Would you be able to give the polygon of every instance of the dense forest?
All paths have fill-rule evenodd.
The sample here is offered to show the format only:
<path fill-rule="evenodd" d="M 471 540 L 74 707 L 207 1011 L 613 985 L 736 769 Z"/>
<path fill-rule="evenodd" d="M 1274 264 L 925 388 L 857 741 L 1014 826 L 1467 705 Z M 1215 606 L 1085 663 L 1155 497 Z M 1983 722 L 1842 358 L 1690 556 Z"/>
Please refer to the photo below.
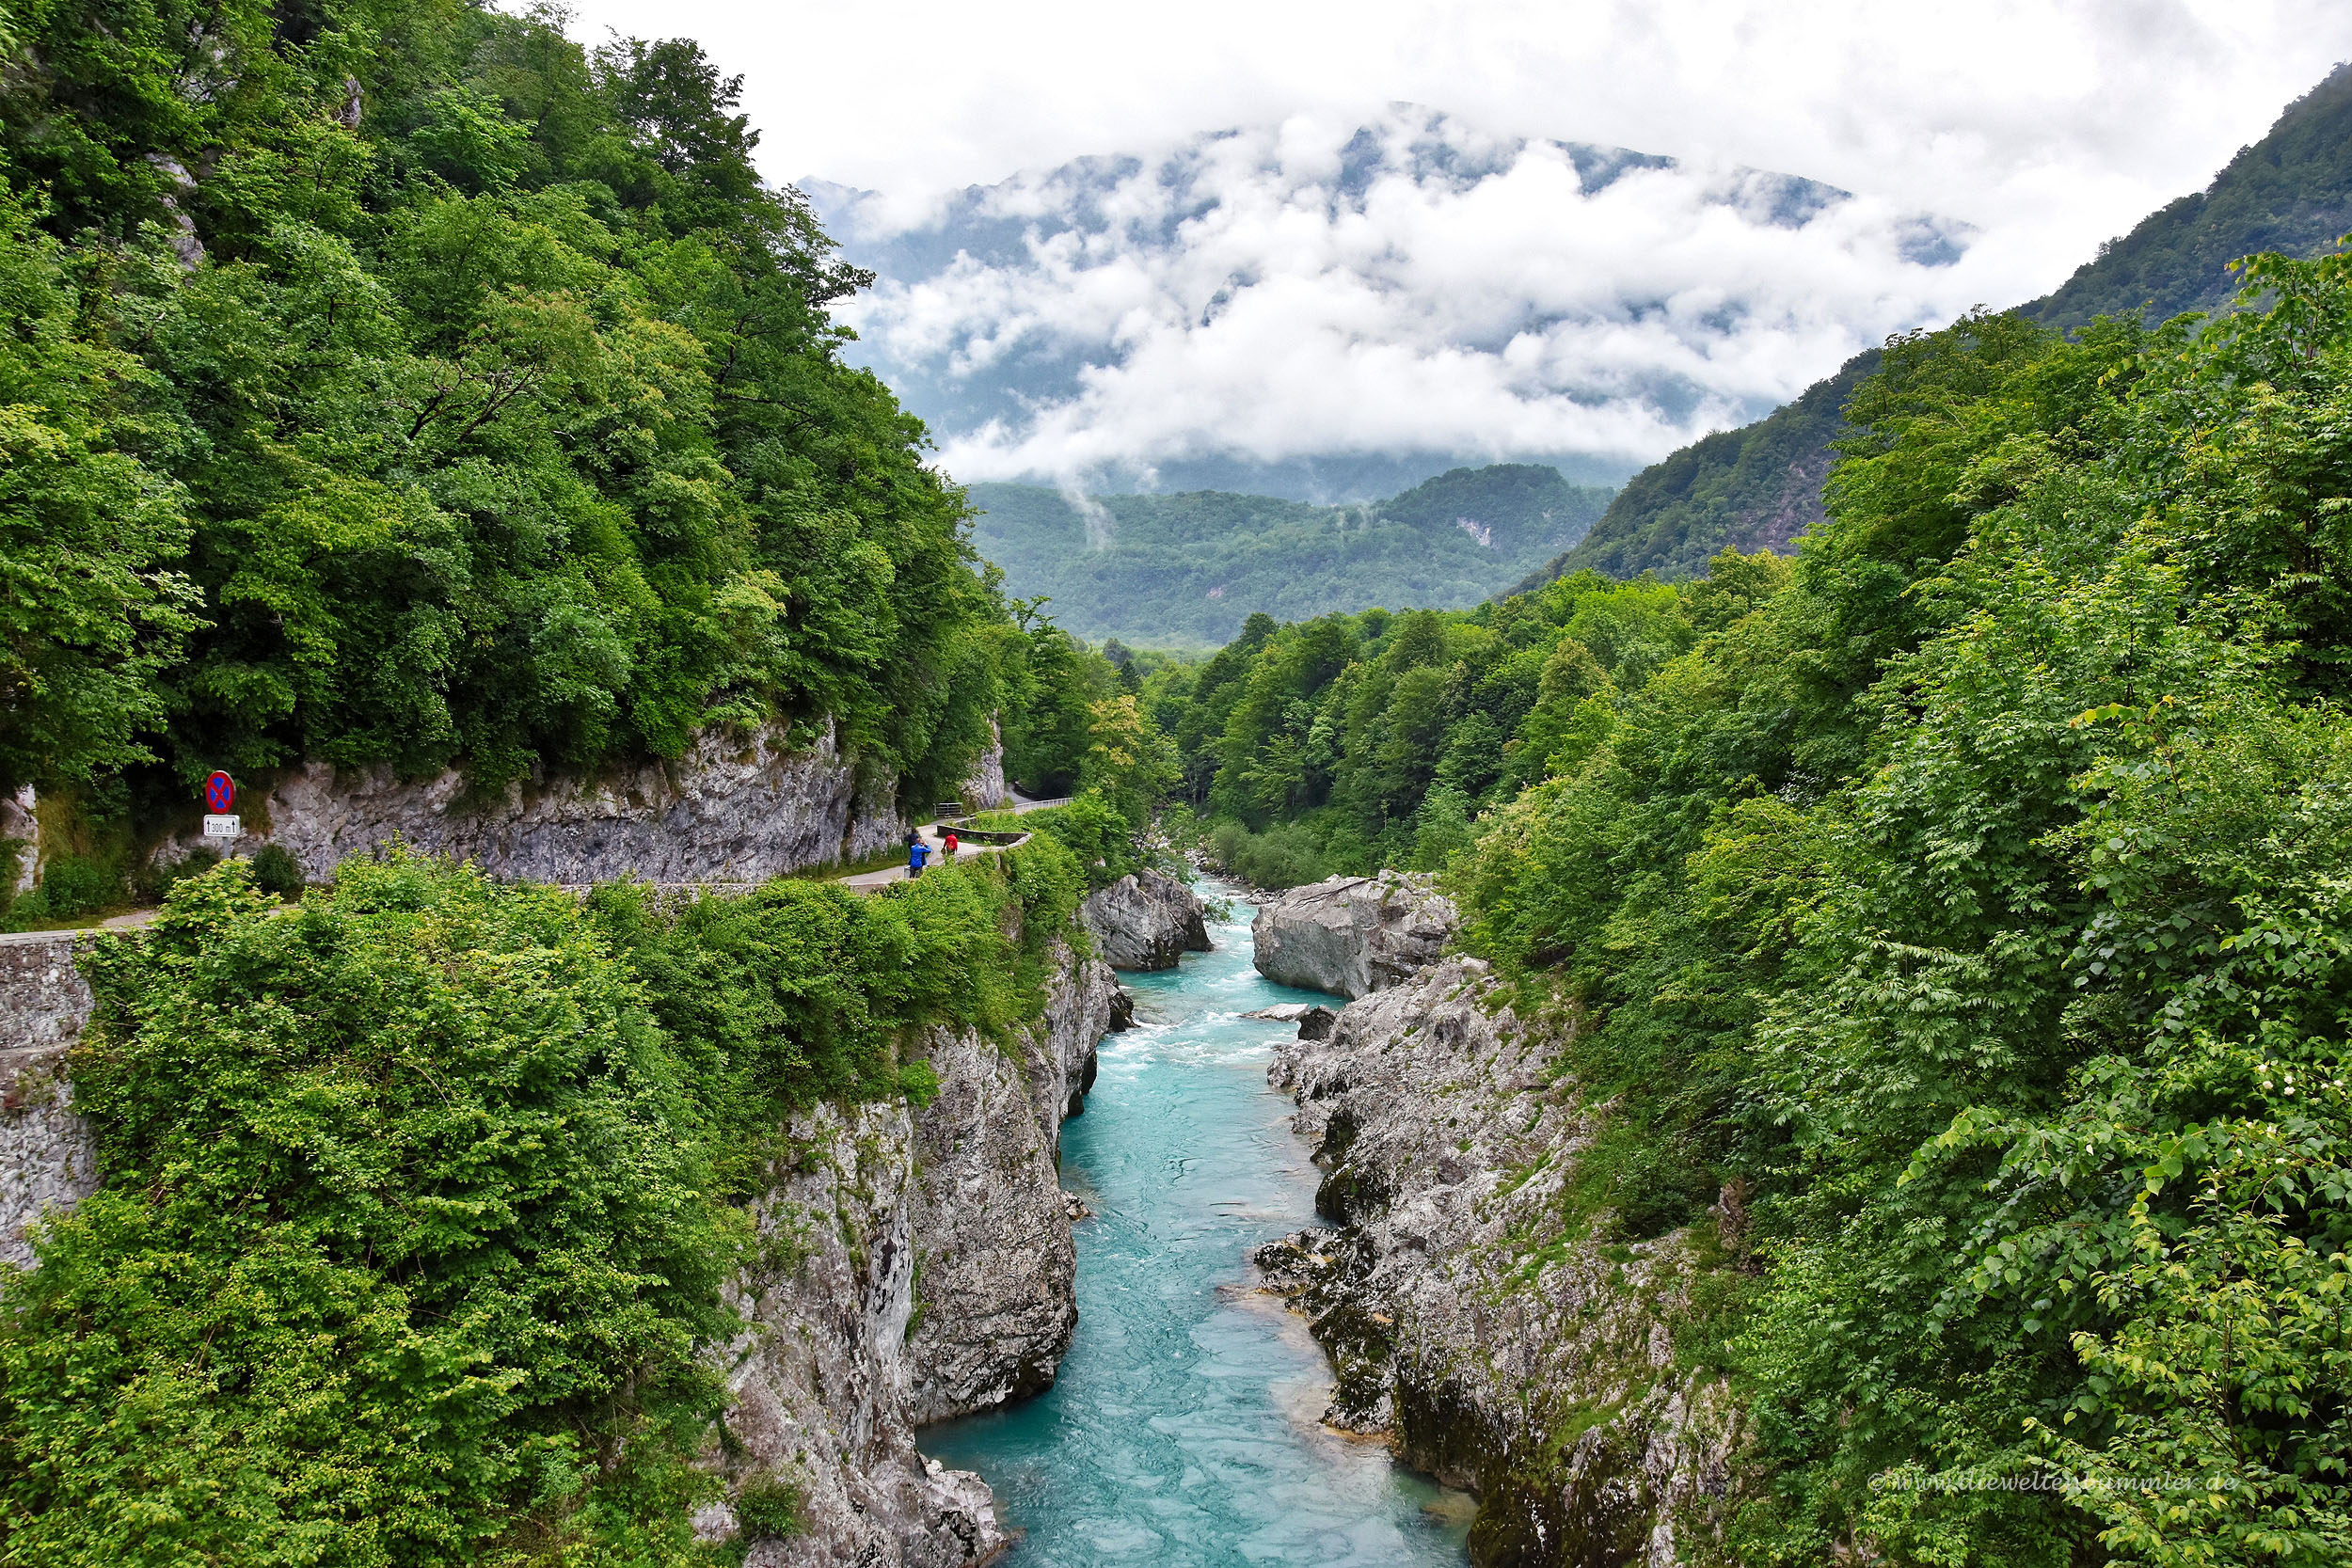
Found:
<path fill-rule="evenodd" d="M 689 41 L 573 44 L 551 11 L 515 16 L 472 4 L 92 4 L 16 7 L 0 71 L 0 787 L 40 791 L 43 879 L 6 912 L 15 925 L 87 916 L 139 890 L 167 899 L 141 939 L 94 943 L 82 960 L 97 1006 L 70 1069 L 106 1185 L 39 1233 L 39 1270 L 0 1269 L 0 1560 L 12 1564 L 725 1562 L 794 1526 L 790 1478 L 753 1475 L 732 1491 L 739 1538 L 697 1545 L 691 1510 L 726 1488 L 707 1461 L 728 1402 L 712 1348 L 746 1331 L 721 1284 L 785 1266 L 746 1217 L 792 1111 L 820 1100 L 927 1099 L 939 1084 L 914 1048 L 932 1025 L 1004 1037 L 1038 1016 L 1049 959 L 1110 839 L 1124 849 L 1164 765 L 1114 667 L 1003 593 L 969 549 L 964 498 L 925 462 L 925 434 L 873 377 L 844 366 L 825 307 L 857 286 L 795 194 L 759 182 L 737 90 Z M 580 897 L 390 850 L 286 908 L 266 859 L 156 868 L 138 855 L 154 804 L 222 765 L 247 778 L 304 757 L 422 773 L 454 765 L 484 788 L 538 770 L 676 753 L 702 729 L 827 726 L 921 801 L 963 779 L 996 718 L 1016 776 L 1090 793 L 1018 850 L 870 898 L 811 879 L 682 902 L 625 883 Z"/>
<path fill-rule="evenodd" d="M 973 485 L 976 549 L 1004 572 L 1009 593 L 1050 598 L 1054 617 L 1081 637 L 1118 639 L 1150 648 L 1211 649 L 1232 639 L 1253 612 L 1286 618 L 1380 605 L 1466 607 L 1508 586 L 1581 537 L 1610 502 L 1610 491 L 1570 484 L 1555 468 L 1538 464 L 1453 469 L 1389 499 L 1359 506 L 1331 506 L 1218 492 L 1069 498 L 1048 488 L 994 483 Z"/>
<path fill-rule="evenodd" d="M 1030 776 L 1073 774 L 1085 749 L 1082 696 L 1054 683 L 1108 679 L 1053 629 L 1020 626 L 969 548 L 964 497 L 925 461 L 926 434 L 872 375 L 845 366 L 826 308 L 866 280 L 839 261 L 797 193 L 761 182 L 737 89 L 690 41 L 573 44 L 547 12 L 513 17 L 476 4 L 135 5 L 67 0 L 16 8 L 0 90 L 0 435 L 10 459 L 0 472 L 0 791 L 40 789 L 50 884 L 18 919 L 75 914 L 122 896 L 142 824 L 215 767 L 249 781 L 301 758 L 425 773 L 455 765 L 482 790 L 539 769 L 678 754 L 701 729 L 778 724 L 809 740 L 834 725 L 845 750 L 927 803 L 962 780 L 998 716 Z"/>
<path fill-rule="evenodd" d="M 2112 242 L 2055 293 L 2019 309 L 2043 325 L 2076 329 L 2101 315 L 2133 315 L 2155 322 L 2189 310 L 2211 312 L 2227 305 L 2240 285 L 2229 263 L 2258 250 L 2313 257 L 2352 230 L 2352 67 L 2347 65 L 2287 108 L 2263 140 L 2240 151 L 2203 192 L 2183 197 Z M 1695 575 L 1716 550 L 1774 547 L 1821 517 L 1821 489 L 1845 427 L 1837 413 L 1861 377 L 1876 368 L 1878 352 L 1871 349 L 1754 425 L 1706 436 L 1633 477 L 1585 538 L 1520 586 L 1587 568 L 1628 578 L 1650 570 L 1671 578 Z"/>
<path fill-rule="evenodd" d="M 2209 324 L 2105 319 L 2070 339 L 2020 314 L 1981 315 L 1893 342 L 1854 395 L 1823 522 L 1790 558 L 1726 553 L 1681 585 L 1577 575 L 1472 611 L 1257 623 L 1207 665 L 1155 673 L 1145 701 L 1174 736 L 1208 843 L 1239 869 L 1280 880 L 1394 861 L 1441 868 L 1463 900 L 1470 947 L 1495 960 L 1526 1009 L 1558 1011 L 1570 1039 L 1564 1067 L 1598 1126 L 1563 1222 L 1626 1243 L 1695 1224 L 1721 1239 L 1717 1287 L 1693 1296 L 1693 1353 L 1740 1391 L 1755 1465 L 1733 1498 L 1726 1549 L 1743 1562 L 2326 1564 L 2352 1556 L 2351 1101 L 2342 1072 L 2352 994 L 2352 723 L 2344 713 L 2352 643 L 2352 257 L 2249 262 L 2248 310 Z"/>

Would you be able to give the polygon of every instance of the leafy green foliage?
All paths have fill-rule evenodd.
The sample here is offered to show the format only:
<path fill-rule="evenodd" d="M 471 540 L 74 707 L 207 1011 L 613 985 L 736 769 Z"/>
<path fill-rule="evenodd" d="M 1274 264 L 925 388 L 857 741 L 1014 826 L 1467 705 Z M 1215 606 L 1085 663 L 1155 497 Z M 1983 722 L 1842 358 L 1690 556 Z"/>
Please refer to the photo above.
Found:
<path fill-rule="evenodd" d="M 1608 491 L 1570 485 L 1554 468 L 1536 465 L 1501 465 L 1448 472 L 1395 498 L 1363 506 L 1329 506 L 1215 492 L 1089 498 L 1081 506 L 1053 490 L 1012 484 L 975 485 L 975 545 L 1019 594 L 1050 596 L 1058 618 L 1083 637 L 1120 638 L 1156 647 L 1200 647 L 1232 638 L 1252 611 L 1296 617 L 1378 605 L 1467 606 L 1510 583 L 1582 534 L 1609 501 Z"/>
<path fill-rule="evenodd" d="M 1 490 L 0 784 L 67 784 L 161 760 L 146 788 L 172 795 L 216 764 L 249 772 L 306 757 L 424 771 L 459 762 L 485 786 L 549 764 L 586 768 L 618 755 L 674 755 L 708 725 L 837 725 L 849 752 L 894 767 L 918 799 L 953 786 L 988 740 L 999 607 L 974 572 L 959 494 L 922 462 L 923 431 L 871 376 L 843 365 L 826 306 L 866 280 L 838 261 L 798 194 L 761 183 L 737 92 L 691 42 L 620 40 L 587 54 L 549 20 L 466 4 L 396 8 L 346 0 L 303 8 L 56 2 L 14 13 L 23 59 L 0 87 L 0 279 L 13 325 L 0 355 L 0 436 L 11 453 Z"/>
<path fill-rule="evenodd" d="M 727 1225 L 707 1202 L 693 1104 L 625 971 L 560 891 L 496 888 L 472 874 L 402 860 L 345 865 L 336 894 L 280 919 L 237 862 L 182 885 L 145 939 L 103 944 L 89 967 L 100 1007 L 75 1068 L 76 1103 L 100 1130 L 107 1186 L 45 1232 L 40 1269 L 7 1283 L 0 1422 L 9 1440 L 0 1480 L 10 1555 L 24 1561 L 397 1561 L 478 1558 L 516 1528 L 677 1548 L 687 1495 L 678 1429 L 707 1421 L 718 1396 L 691 1352 L 723 1327 L 715 1287 L 732 1248 Z"/>
<path fill-rule="evenodd" d="M 1089 889 L 1100 888 L 1143 868 L 1148 862 L 1136 847 L 1137 825 L 1100 791 L 1089 791 L 1065 805 L 1024 813 L 984 816 L 975 820 L 979 828 L 1004 832 L 1025 832 L 1042 836 L 1068 851 Z"/>
<path fill-rule="evenodd" d="M 1048 944 L 1066 929 L 1084 883 L 1067 851 L 1043 840 L 990 864 L 943 872 L 885 898 L 801 880 L 663 911 L 643 887 L 602 888 L 587 907 L 561 890 L 495 885 L 472 870 L 405 857 L 344 864 L 335 884 L 282 915 L 242 861 L 180 881 L 146 938 L 108 941 L 88 966 L 100 1007 L 74 1065 L 76 1105 L 98 1128 L 106 1188 L 42 1232 L 39 1271 L 0 1280 L 0 1539 L 21 1562 L 694 1561 L 687 1513 L 717 1481 L 691 1464 L 723 1403 L 723 1384 L 699 1354 L 737 1327 L 718 1294 L 749 1230 L 731 1204 L 756 1192 L 786 1112 L 822 1097 L 918 1094 L 937 1078 L 898 1053 L 930 1024 L 1007 1031 L 1036 1016 Z M 747 1488 L 746 1528 L 786 1533 L 792 1501 L 775 1485 Z"/>
<path fill-rule="evenodd" d="M 155 379 L 135 356 L 76 332 L 80 304 L 64 246 L 31 228 L 24 204 L 0 193 L 0 307 L 10 325 L 0 337 L 0 784 L 34 779 L 72 784 L 152 757 L 145 736 L 165 715 L 153 677 L 178 657 L 195 623 L 193 586 L 175 569 L 191 537 L 182 489 L 144 454 L 169 436 L 167 423 L 141 411 Z"/>
<path fill-rule="evenodd" d="M 280 845 L 265 845 L 253 855 L 252 876 L 255 886 L 265 892 L 286 896 L 299 894 L 306 885 L 300 867 L 293 855 Z"/>
<path fill-rule="evenodd" d="M 1504 776 L 1486 787 L 1473 847 L 1447 855 L 1470 938 L 1530 1000 L 1574 1020 L 1561 1064 L 1597 1124 L 1569 1184 L 1567 1220 L 1628 1240 L 1700 1223 L 1723 1191 L 1740 1195 L 1733 1266 L 1754 1272 L 1698 1337 L 1744 1394 L 1751 1469 L 1724 1544 L 1742 1562 L 1811 1563 L 1846 1556 L 1938 1563 L 2324 1564 L 2351 1551 L 2352 1097 L 2342 1085 L 2352 999 L 2347 691 L 2352 582 L 2352 257 L 2249 264 L 2250 310 L 2208 325 L 2102 321 L 2070 341 L 2014 314 L 1896 341 L 1854 395 L 1827 517 L 1795 559 L 1722 555 L 1698 583 L 1558 583 L 1467 616 L 1259 626 L 1197 672 L 1155 676 L 1200 793 L 1242 844 L 1413 800 L 1407 756 L 1425 759 L 1413 837 L 1383 829 L 1369 847 L 1391 864 L 1424 858 L 1455 730 L 1472 709 L 1514 721 Z M 1391 716 L 1410 749 L 1339 745 L 1350 710 L 1300 698 L 1387 675 L 1389 691 L 1476 692 L 1443 729 Z M 1322 724 L 1327 797 L 1250 792 Z M 1459 677 L 1406 684 L 1454 658 Z"/>
<path fill-rule="evenodd" d="M 738 1495 L 733 1506 L 743 1536 L 748 1540 L 783 1540 L 797 1532 L 800 1523 L 800 1493 L 790 1482 L 774 1479 L 763 1479 L 748 1485 Z"/>
<path fill-rule="evenodd" d="M 1609 723 L 1602 693 L 1640 689 L 1697 636 L 1678 591 L 1652 580 L 1620 585 L 1587 571 L 1521 597 L 1458 612 L 1374 610 L 1280 627 L 1255 616 L 1242 638 L 1201 665 L 1164 668 L 1144 683 L 1142 706 L 1175 744 L 1178 786 L 1217 827 L 1210 840 L 1227 867 L 1266 886 L 1392 864 L 1435 867 L 1469 842 L 1474 815 L 1508 800 L 1565 747 L 1583 745 L 1594 725 Z"/>

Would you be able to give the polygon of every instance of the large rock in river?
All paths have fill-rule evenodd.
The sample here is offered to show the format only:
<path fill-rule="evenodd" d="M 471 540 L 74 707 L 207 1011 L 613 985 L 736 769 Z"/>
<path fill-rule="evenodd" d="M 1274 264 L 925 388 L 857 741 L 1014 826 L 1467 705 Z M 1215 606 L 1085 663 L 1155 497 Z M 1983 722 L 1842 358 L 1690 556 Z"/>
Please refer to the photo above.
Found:
<path fill-rule="evenodd" d="M 1182 952 L 1211 950 L 1202 906 L 1189 889 L 1175 880 L 1148 870 L 1122 878 L 1090 895 L 1081 907 L 1080 917 L 1093 936 L 1102 957 L 1115 969 L 1150 971 L 1174 968 Z"/>
<path fill-rule="evenodd" d="M 1252 926 L 1256 969 L 1278 983 L 1327 991 L 1353 999 L 1403 983 L 1423 967 L 1438 961 L 1459 923 L 1453 902 L 1438 893 L 1429 875 L 1384 871 L 1373 878 L 1338 877 L 1275 896 L 1262 907 Z"/>

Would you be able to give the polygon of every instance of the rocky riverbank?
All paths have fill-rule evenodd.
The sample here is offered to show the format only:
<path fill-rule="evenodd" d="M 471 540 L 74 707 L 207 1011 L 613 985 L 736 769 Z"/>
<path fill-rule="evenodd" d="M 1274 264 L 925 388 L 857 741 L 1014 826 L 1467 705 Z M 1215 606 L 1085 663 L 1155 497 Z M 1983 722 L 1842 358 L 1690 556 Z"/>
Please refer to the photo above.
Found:
<path fill-rule="evenodd" d="M 1385 870 L 1370 878 L 1337 877 L 1265 897 L 1251 927 L 1258 970 L 1279 983 L 1330 992 L 1352 1000 L 1405 982 L 1424 966 L 1436 962 L 1460 923 L 1453 902 L 1438 893 L 1431 876 Z"/>
<path fill-rule="evenodd" d="M 918 1046 L 939 1078 L 939 1094 L 919 1108 L 903 1100 L 818 1105 L 787 1124 L 769 1189 L 754 1206 L 757 1259 L 726 1288 L 747 1328 L 722 1354 L 735 1397 L 707 1457 L 735 1485 L 778 1482 L 797 1494 L 800 1528 L 790 1538 L 752 1544 L 751 1568 L 945 1568 L 985 1561 L 1007 1544 L 985 1483 L 925 1459 L 914 1435 L 920 1425 L 1018 1398 L 1050 1385 L 1075 1324 L 1072 1226 L 1055 1169 L 1062 1119 L 1080 1111 L 1119 991 L 1107 965 L 1057 943 L 1044 1010 L 1009 1043 L 936 1028 Z M 0 1260 L 29 1266 L 23 1225 L 71 1207 L 97 1185 L 96 1146 L 88 1125 L 72 1110 L 68 1051 L 87 1019 L 91 997 L 72 961 L 75 936 L 0 942 Z M 729 1509 L 714 1504 L 695 1521 L 706 1538 L 724 1541 L 737 1528 Z"/>
<path fill-rule="evenodd" d="M 1578 1159 L 1592 1138 L 1590 1112 L 1554 1061 L 1558 1034 L 1497 1006 L 1483 964 L 1456 958 L 1347 1006 L 1327 1038 L 1282 1041 L 1268 1079 L 1296 1097 L 1295 1125 L 1324 1169 L 1317 1208 L 1341 1229 L 1302 1231 L 1258 1253 L 1269 1285 L 1290 1298 L 1331 1356 L 1338 1382 L 1327 1420 L 1348 1430 L 1388 1435 L 1406 1462 L 1480 1496 L 1471 1556 L 1481 1565 L 1685 1563 L 1728 1484 L 1737 1421 L 1724 1387 L 1677 1361 L 1676 1333 L 1714 1227 L 1641 1242 L 1613 1239 L 1609 1215 L 1579 1215 L 1571 1198 Z"/>

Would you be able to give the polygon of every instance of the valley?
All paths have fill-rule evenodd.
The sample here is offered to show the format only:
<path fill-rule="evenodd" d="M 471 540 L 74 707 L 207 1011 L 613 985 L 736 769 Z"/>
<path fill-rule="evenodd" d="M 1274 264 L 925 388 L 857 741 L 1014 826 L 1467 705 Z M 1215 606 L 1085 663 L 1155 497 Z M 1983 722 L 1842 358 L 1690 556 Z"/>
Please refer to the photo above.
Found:
<path fill-rule="evenodd" d="M 1506 587 L 1585 532 L 1609 503 L 1610 490 L 1569 484 L 1556 469 L 1530 464 L 1452 470 L 1389 499 L 1337 507 L 1215 492 L 1085 497 L 1083 506 L 1053 489 L 996 483 L 971 486 L 974 548 L 1005 574 L 1005 593 L 1016 598 L 1049 596 L 1048 614 L 1077 636 L 1154 649 L 1213 649 L 1231 640 L 1253 612 L 1288 620 L 1380 606 L 1467 607 Z"/>
<path fill-rule="evenodd" d="M 2310 63 L 2352 27 L 2325 9 L 2186 20 L 2069 12 L 2070 50 L 2011 18 L 1651 9 L 1581 65 L 1544 9 L 1447 13 L 1429 79 L 1520 119 L 1496 130 L 1374 87 L 1382 16 L 1288 54 L 1257 34 L 1112 14 L 1051 36 L 1079 58 L 1151 29 L 1149 52 L 1069 82 L 970 38 L 951 71 L 923 53 L 973 17 L 935 15 L 849 70 L 825 49 L 861 18 L 761 8 L 766 104 L 833 157 L 955 179 L 914 193 L 779 182 L 745 83 L 697 41 L 493 5 L 73 0 L 0 24 L 0 1563 L 9 1568 L 958 1568 L 1305 1562 L 1486 1568 L 2336 1568 L 2352 1534 L 2352 69 Z M 1675 157 L 1530 132 L 1623 81 L 1694 148 Z M 2194 156 L 2219 172 L 2062 275 L 2077 233 Z M 1145 96 L 1161 58 L 1201 49 L 1248 99 Z M 1772 147 L 1867 175 L 1836 184 L 1753 166 Z M 1352 79 L 1343 100 L 1274 74 L 1295 52 Z"/>

